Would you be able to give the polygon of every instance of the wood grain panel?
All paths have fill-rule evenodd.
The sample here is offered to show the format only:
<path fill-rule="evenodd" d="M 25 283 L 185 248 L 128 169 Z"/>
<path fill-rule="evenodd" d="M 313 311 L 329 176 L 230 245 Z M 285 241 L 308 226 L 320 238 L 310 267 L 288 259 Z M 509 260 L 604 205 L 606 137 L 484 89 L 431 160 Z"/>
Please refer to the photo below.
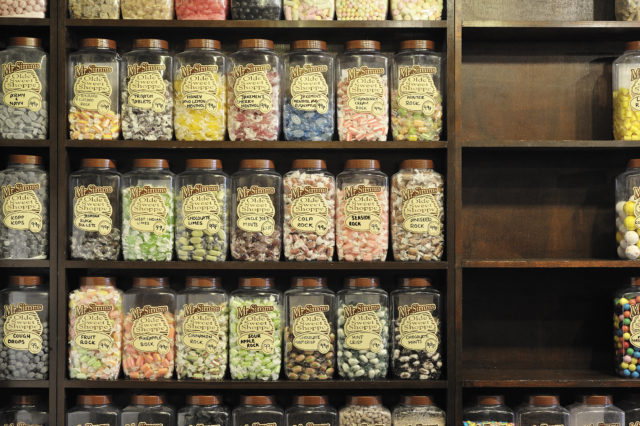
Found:
<path fill-rule="evenodd" d="M 464 19 L 483 20 L 528 20 L 532 21 L 545 20 L 601 20 L 614 19 L 613 2 L 607 2 L 599 0 L 540 0 L 536 1 L 526 0 L 463 0 L 463 13 Z"/>

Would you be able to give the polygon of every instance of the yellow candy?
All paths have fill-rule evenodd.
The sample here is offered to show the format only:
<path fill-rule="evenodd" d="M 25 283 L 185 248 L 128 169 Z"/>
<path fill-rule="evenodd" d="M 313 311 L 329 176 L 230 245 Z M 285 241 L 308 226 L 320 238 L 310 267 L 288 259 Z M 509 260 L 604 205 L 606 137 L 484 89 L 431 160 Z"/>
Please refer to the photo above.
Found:
<path fill-rule="evenodd" d="M 624 225 L 626 229 L 630 231 L 636 229 L 635 218 L 634 216 L 627 216 L 624 220 Z"/>
<path fill-rule="evenodd" d="M 616 235 L 616 241 L 619 243 L 622 239 L 623 238 L 621 233 L 619 232 L 617 232 Z"/>
<path fill-rule="evenodd" d="M 634 215 L 635 207 L 636 203 L 632 201 L 627 201 L 624 205 L 623 210 L 627 216 L 632 216 Z"/>
<path fill-rule="evenodd" d="M 631 107 L 632 99 L 627 88 L 621 88 L 613 92 L 613 122 L 614 138 L 618 140 L 640 140 L 640 111 L 636 111 Z"/>
<path fill-rule="evenodd" d="M 221 74 L 216 73 L 214 76 L 217 88 L 215 108 L 205 109 L 197 109 L 189 108 L 183 103 L 182 82 L 182 78 L 176 79 L 174 83 L 174 94 L 175 98 L 174 107 L 174 123 L 176 139 L 187 141 L 224 141 L 226 117 L 226 98 L 225 83 L 221 79 Z"/>

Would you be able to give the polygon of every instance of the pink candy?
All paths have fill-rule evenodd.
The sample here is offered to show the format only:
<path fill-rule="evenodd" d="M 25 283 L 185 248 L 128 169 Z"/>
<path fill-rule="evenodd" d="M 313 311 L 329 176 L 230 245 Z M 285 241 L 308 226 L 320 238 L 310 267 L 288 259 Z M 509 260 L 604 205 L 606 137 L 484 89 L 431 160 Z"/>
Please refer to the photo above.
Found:
<path fill-rule="evenodd" d="M 44 18 L 46 10 L 47 4 L 46 0 L 2 0 L 0 3 L 0 17 L 21 17 Z"/>
<path fill-rule="evenodd" d="M 386 141 L 387 139 L 389 117 L 388 112 L 388 91 L 386 75 L 380 76 L 381 84 L 381 93 L 364 95 L 357 98 L 349 88 L 353 83 L 349 80 L 345 69 L 337 86 L 337 107 L 339 140 L 344 141 Z"/>
<path fill-rule="evenodd" d="M 180 20 L 225 20 L 227 16 L 228 2 L 227 0 L 176 0 L 175 6 L 177 18 Z"/>

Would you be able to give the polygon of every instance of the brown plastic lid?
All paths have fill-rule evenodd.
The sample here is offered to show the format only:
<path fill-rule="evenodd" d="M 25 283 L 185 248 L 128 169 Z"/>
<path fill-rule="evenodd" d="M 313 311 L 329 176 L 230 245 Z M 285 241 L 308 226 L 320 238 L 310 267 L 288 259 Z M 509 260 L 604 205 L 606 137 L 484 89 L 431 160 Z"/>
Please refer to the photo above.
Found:
<path fill-rule="evenodd" d="M 381 404 L 381 396 L 350 396 L 348 402 L 349 404 L 354 405 L 366 406 L 379 405 Z"/>
<path fill-rule="evenodd" d="M 164 398 L 160 395 L 132 395 L 132 403 L 139 405 L 158 405 L 163 404 Z"/>
<path fill-rule="evenodd" d="M 608 405 L 612 404 L 612 397 L 609 395 L 589 395 L 584 398 L 584 402 L 588 405 Z"/>
<path fill-rule="evenodd" d="M 81 286 L 95 287 L 96 286 L 111 286 L 115 285 L 115 278 L 107 276 L 86 276 L 81 278 L 80 283 Z"/>
<path fill-rule="evenodd" d="M 433 161 L 429 159 L 409 159 L 403 161 L 400 166 L 400 169 L 433 169 L 434 165 Z"/>
<path fill-rule="evenodd" d="M 293 169 L 317 169 L 326 170 L 326 164 L 324 160 L 320 159 L 297 159 L 293 161 L 292 166 Z"/>
<path fill-rule="evenodd" d="M 190 395 L 187 399 L 188 404 L 205 406 L 210 405 L 219 405 L 222 401 L 219 395 Z"/>
<path fill-rule="evenodd" d="M 319 40 L 296 40 L 291 44 L 292 50 L 303 49 L 315 49 L 326 50 L 326 42 Z"/>
<path fill-rule="evenodd" d="M 559 402 L 558 396 L 554 395 L 538 395 L 529 397 L 529 404 L 536 406 L 548 406 L 557 405 Z"/>
<path fill-rule="evenodd" d="M 221 160 L 217 159 L 186 159 L 186 169 L 194 168 L 215 169 L 222 169 L 222 164 Z"/>
<path fill-rule="evenodd" d="M 38 165 L 42 163 L 42 157 L 33 155 L 26 155 L 12 154 L 9 158 L 9 164 L 19 164 L 34 165 Z"/>
<path fill-rule="evenodd" d="M 41 39 L 32 37 L 10 37 L 8 46 L 16 46 L 37 47 L 41 47 Z"/>
<path fill-rule="evenodd" d="M 111 403 L 111 397 L 107 395 L 78 395 L 77 400 L 78 404 L 85 405 L 103 405 Z"/>
<path fill-rule="evenodd" d="M 373 40 L 351 40 L 346 42 L 345 47 L 347 50 L 356 49 L 369 49 L 380 50 L 380 42 Z"/>
<path fill-rule="evenodd" d="M 238 48 L 261 48 L 274 49 L 274 43 L 272 40 L 264 39 L 242 39 L 238 41 Z"/>
<path fill-rule="evenodd" d="M 299 288 L 313 288 L 326 287 L 326 279 L 323 277 L 294 277 L 292 280 L 292 287 Z"/>
<path fill-rule="evenodd" d="M 416 287 L 421 288 L 430 287 L 431 285 L 430 279 L 423 277 L 413 277 L 409 278 L 403 278 L 401 286 L 406 287 Z"/>
<path fill-rule="evenodd" d="M 219 40 L 209 39 L 188 39 L 186 42 L 186 49 L 193 48 L 207 48 L 221 50 L 221 43 Z"/>
<path fill-rule="evenodd" d="M 14 285 L 29 286 L 36 286 L 41 284 L 41 276 L 30 276 L 18 275 L 14 275 L 10 277 L 10 284 Z"/>
<path fill-rule="evenodd" d="M 84 158 L 81 163 L 82 167 L 99 168 L 104 168 L 115 169 L 115 163 L 111 159 L 97 158 Z"/>
<path fill-rule="evenodd" d="M 478 405 L 502 405 L 504 402 L 504 396 L 502 395 L 489 395 L 485 396 L 478 396 L 477 401 Z"/>
<path fill-rule="evenodd" d="M 168 43 L 166 40 L 156 39 L 148 38 L 150 39 L 144 38 L 146 39 L 135 39 L 133 46 L 135 48 L 158 48 L 168 50 Z"/>
<path fill-rule="evenodd" d="M 430 396 L 422 395 L 408 395 L 404 397 L 404 404 L 414 406 L 427 406 L 432 405 L 434 404 L 432 399 Z"/>
<path fill-rule="evenodd" d="M 629 169 L 634 168 L 639 168 L 640 166 L 640 158 L 636 158 L 638 159 L 630 159 L 627 164 L 627 168 Z"/>
<path fill-rule="evenodd" d="M 377 159 L 350 159 L 346 161 L 345 166 L 346 169 L 371 169 L 380 170 L 380 164 Z"/>
<path fill-rule="evenodd" d="M 271 405 L 275 402 L 272 396 L 242 396 L 241 402 L 244 404 L 249 405 Z"/>
<path fill-rule="evenodd" d="M 13 404 L 18 405 L 35 405 L 39 402 L 39 398 L 35 395 L 13 395 L 12 400 Z"/>
<path fill-rule="evenodd" d="M 640 41 L 628 41 L 625 46 L 625 50 L 640 50 Z"/>
<path fill-rule="evenodd" d="M 81 40 L 81 47 L 87 47 L 106 48 L 116 50 L 116 42 L 113 40 L 102 38 L 86 38 Z"/>
<path fill-rule="evenodd" d="M 164 159 L 150 159 L 146 158 L 140 159 L 139 158 L 134 160 L 134 168 L 159 168 L 168 169 L 169 165 L 168 161 Z"/>
<path fill-rule="evenodd" d="M 350 277 L 346 279 L 346 287 L 353 288 L 374 288 L 379 287 L 379 279 L 376 277 Z"/>
<path fill-rule="evenodd" d="M 329 399 L 325 396 L 297 395 L 295 399 L 295 404 L 300 405 L 309 406 L 313 406 L 326 405 Z"/>
<path fill-rule="evenodd" d="M 431 40 L 405 40 L 400 43 L 400 49 L 428 49 L 433 50 L 435 47 L 435 43 Z"/>
<path fill-rule="evenodd" d="M 275 166 L 272 160 L 264 159 L 243 159 L 240 163 L 240 169 L 275 169 Z"/>
<path fill-rule="evenodd" d="M 634 277 L 632 278 L 631 279 L 631 286 L 640 286 L 640 277 Z"/>
<path fill-rule="evenodd" d="M 168 287 L 168 278 L 164 277 L 135 277 L 134 280 L 134 287 L 141 287 L 145 288 L 154 287 Z"/>
<path fill-rule="evenodd" d="M 272 287 L 274 283 L 272 278 L 250 277 L 242 277 L 239 281 L 239 287 L 253 287 L 268 288 Z"/>
<path fill-rule="evenodd" d="M 220 279 L 217 277 L 205 277 L 191 276 L 186 278 L 185 285 L 188 288 L 195 288 L 193 287 L 202 288 L 215 288 L 220 287 Z"/>

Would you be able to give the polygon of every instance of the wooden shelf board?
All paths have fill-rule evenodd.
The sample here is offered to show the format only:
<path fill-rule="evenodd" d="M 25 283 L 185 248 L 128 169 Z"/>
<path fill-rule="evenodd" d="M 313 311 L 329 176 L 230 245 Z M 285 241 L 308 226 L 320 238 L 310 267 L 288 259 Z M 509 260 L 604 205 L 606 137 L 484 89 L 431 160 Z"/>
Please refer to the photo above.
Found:
<path fill-rule="evenodd" d="M 0 147 L 49 147 L 50 143 L 50 140 L 38 140 L 18 139 L 12 140 L 14 139 L 0 139 Z"/>
<path fill-rule="evenodd" d="M 477 141 L 463 141 L 462 146 L 466 149 L 490 148 L 507 149 L 530 149 L 534 148 L 549 149 L 562 149 L 566 148 L 589 149 L 610 149 L 633 148 L 640 148 L 640 141 L 601 140 L 495 140 Z"/>
<path fill-rule="evenodd" d="M 573 370 L 569 369 L 557 370 L 520 370 L 498 369 L 476 369 L 463 372 L 463 386 L 483 388 L 489 387 L 498 388 L 633 388 L 640 387 L 640 380 L 627 379 L 613 375 L 613 373 L 590 370 Z"/>
<path fill-rule="evenodd" d="M 567 268 L 636 268 L 640 267 L 640 262 L 636 262 L 628 260 L 604 259 L 474 259 L 472 260 L 462 260 L 462 266 L 466 268 Z"/>
<path fill-rule="evenodd" d="M 229 380 L 213 381 L 174 380 L 152 381 L 129 380 L 125 379 L 113 381 L 101 381 L 71 380 L 65 379 L 63 383 L 64 388 L 97 389 L 208 389 L 240 389 L 244 390 L 248 389 L 265 390 L 299 390 L 308 389 L 327 390 L 350 389 L 358 390 L 411 389 L 420 389 L 424 388 L 435 389 L 447 389 L 447 380 L 428 381 L 410 380 L 348 381 L 341 380 L 319 381 L 236 381 Z"/>
<path fill-rule="evenodd" d="M 447 269 L 447 262 L 396 262 L 392 261 L 386 262 L 290 262 L 286 261 L 272 262 L 244 262 L 240 261 L 210 262 L 171 261 L 149 262 L 123 261 L 89 261 L 67 260 L 64 265 L 68 269 L 127 269 L 182 270 L 290 270 L 294 271 L 305 270 L 418 270 L 432 269 L 441 270 Z"/>
<path fill-rule="evenodd" d="M 36 260 L 24 259 L 26 260 L 18 259 L 4 259 L 0 261 L 0 268 L 48 268 L 50 264 L 49 260 Z"/>
<path fill-rule="evenodd" d="M 582 29 L 586 28 L 599 29 L 625 29 L 636 30 L 640 29 L 640 23 L 629 21 L 530 21 L 508 20 L 463 20 L 462 24 L 463 28 L 520 28 L 525 29 L 529 28 L 550 29 Z"/>
<path fill-rule="evenodd" d="M 636 22 L 608 21 L 531 21 L 467 20 L 462 22 L 463 37 L 472 40 L 493 40 L 501 42 L 508 42 L 524 40 L 555 40 L 564 41 L 593 40 L 602 41 L 602 37 L 606 35 L 608 40 L 624 41 L 635 34 L 640 28 L 640 23 Z"/>
<path fill-rule="evenodd" d="M 80 148 L 133 149 L 147 148 L 152 149 L 235 149 L 245 150 L 268 149 L 354 149 L 358 150 L 381 149 L 389 150 L 402 149 L 444 149 L 448 146 L 446 141 L 423 142 L 394 142 L 390 141 L 382 142 L 295 142 L 287 141 L 265 142 L 213 142 L 159 141 L 75 141 L 67 140 L 67 148 Z"/>
<path fill-rule="evenodd" d="M 0 388 L 18 388 L 22 389 L 27 388 L 49 388 L 49 380 L 0 380 Z"/>
<path fill-rule="evenodd" d="M 33 26 L 46 27 L 50 25 L 50 21 L 49 18 L 12 18 L 4 17 L 0 19 L 0 26 Z"/>

